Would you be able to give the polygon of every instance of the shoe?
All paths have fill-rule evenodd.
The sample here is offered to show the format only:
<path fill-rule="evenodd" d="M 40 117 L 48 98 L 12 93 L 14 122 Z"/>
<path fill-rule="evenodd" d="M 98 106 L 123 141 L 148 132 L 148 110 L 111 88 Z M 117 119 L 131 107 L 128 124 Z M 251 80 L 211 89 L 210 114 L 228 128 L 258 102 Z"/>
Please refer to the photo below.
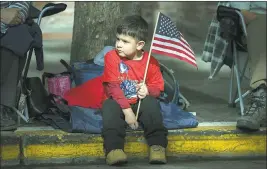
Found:
<path fill-rule="evenodd" d="M 107 154 L 106 159 L 106 163 L 109 165 L 121 165 L 127 163 L 127 157 L 123 150 L 121 149 L 116 149 L 111 151 Z"/>
<path fill-rule="evenodd" d="M 166 149 L 163 147 L 158 145 L 154 145 L 150 147 L 149 156 L 149 163 L 152 164 L 165 164 L 167 163 L 166 156 Z"/>
<path fill-rule="evenodd" d="M 237 119 L 237 128 L 243 129 L 254 130 L 259 130 L 260 127 L 264 125 L 266 125 L 266 87 L 265 85 L 259 87 L 253 91 L 252 92 L 250 98 L 250 103 L 247 108 L 246 106 L 245 113 L 245 114 Z"/>
<path fill-rule="evenodd" d="M 18 125 L 15 119 L 17 118 L 15 117 L 17 117 L 15 112 L 10 108 L 6 106 L 2 105 L 0 105 L 0 109 L 1 123 L 0 122 L 1 126 L 1 131 L 13 131 L 17 129 Z"/>

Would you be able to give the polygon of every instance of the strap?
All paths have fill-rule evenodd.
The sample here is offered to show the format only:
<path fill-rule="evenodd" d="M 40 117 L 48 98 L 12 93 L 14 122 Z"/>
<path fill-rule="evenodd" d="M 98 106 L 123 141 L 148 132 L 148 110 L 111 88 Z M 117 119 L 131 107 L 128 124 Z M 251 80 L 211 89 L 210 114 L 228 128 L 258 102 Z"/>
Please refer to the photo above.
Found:
<path fill-rule="evenodd" d="M 61 59 L 60 62 L 67 70 L 69 72 L 73 73 L 72 67 L 68 64 L 65 60 Z"/>
<path fill-rule="evenodd" d="M 72 126 L 70 121 L 70 117 L 71 115 L 70 110 L 67 105 L 67 101 L 60 96 L 54 94 L 50 94 L 48 97 L 51 102 L 53 106 L 50 107 L 47 112 L 42 114 L 41 117 L 46 120 L 49 120 L 48 123 L 53 123 L 49 125 L 54 125 L 64 131 L 68 132 L 72 132 Z M 57 103 L 55 99 L 57 99 L 61 101 L 61 103 Z"/>
<path fill-rule="evenodd" d="M 60 129 L 66 132 L 72 132 L 72 126 L 70 121 L 62 117 L 61 116 L 58 109 L 55 109 L 51 108 L 50 110 L 49 108 L 49 113 L 44 113 L 38 118 L 42 118 L 40 120 L 46 123 L 47 124 Z"/>
<path fill-rule="evenodd" d="M 58 100 L 63 104 L 68 105 L 67 99 L 66 101 L 64 98 L 61 97 L 61 96 L 50 93 L 48 97 L 51 102 L 56 105 L 57 104 L 56 99 Z"/>

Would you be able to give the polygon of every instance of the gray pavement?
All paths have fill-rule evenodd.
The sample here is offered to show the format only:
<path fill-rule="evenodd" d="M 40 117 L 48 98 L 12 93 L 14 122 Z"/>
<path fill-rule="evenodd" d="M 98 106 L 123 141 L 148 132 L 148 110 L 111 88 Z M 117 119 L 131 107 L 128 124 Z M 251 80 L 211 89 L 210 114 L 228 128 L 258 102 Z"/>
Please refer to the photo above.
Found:
<path fill-rule="evenodd" d="M 239 116 L 239 108 L 229 108 L 228 103 L 230 72 L 229 67 L 224 66 L 216 77 L 212 80 L 208 79 L 210 69 L 210 63 L 206 63 L 201 60 L 201 51 L 203 46 L 203 42 L 192 38 L 191 42 L 189 42 L 197 55 L 198 70 L 192 66 L 184 62 L 164 56 L 153 55 L 159 60 L 168 67 L 174 71 L 174 74 L 179 83 L 182 94 L 187 98 L 190 103 L 190 108 L 189 106 L 188 111 L 196 112 L 197 117 L 200 122 L 235 122 L 237 117 Z M 45 66 L 45 71 L 40 72 L 36 70 L 35 57 L 33 57 L 29 72 L 29 76 L 41 76 L 42 72 L 46 71 L 47 72 L 59 73 L 66 69 L 60 64 L 59 60 L 62 59 L 66 60 L 68 62 L 70 59 L 70 52 L 71 40 L 48 40 L 44 42 Z M 248 83 L 246 81 L 244 84 L 244 91 L 248 87 Z"/>
<path fill-rule="evenodd" d="M 179 83 L 181 93 L 189 100 L 190 104 L 189 111 L 196 112 L 197 117 L 200 122 L 231 122 L 236 121 L 240 114 L 239 107 L 239 102 L 236 108 L 232 108 L 228 107 L 229 90 L 230 82 L 230 74 L 231 69 L 227 66 L 223 66 L 220 71 L 214 79 L 210 80 L 208 78 L 210 74 L 210 63 L 206 63 L 203 61 L 201 59 L 202 50 L 204 42 L 201 41 L 193 37 L 189 37 L 188 41 L 191 46 L 196 54 L 196 57 L 198 65 L 198 70 L 192 66 L 182 61 L 169 58 L 162 56 L 156 56 L 160 61 L 174 71 L 174 75 Z M 249 86 L 248 80 L 244 78 L 242 85 L 243 92 L 247 91 Z"/>
<path fill-rule="evenodd" d="M 98 165 L 94 165 L 72 166 L 68 165 L 64 166 L 47 166 L 29 167 L 31 166 L 23 167 L 12 167 L 12 169 L 105 169 L 109 168 L 116 169 L 226 169 L 224 168 L 231 169 L 266 169 L 266 160 L 254 161 L 249 160 L 245 161 L 240 161 L 236 160 L 238 161 L 182 161 L 165 165 L 152 165 L 145 163 L 135 163 L 131 161 L 131 162 L 124 166 L 115 167 L 117 166 L 109 167 L 104 164 Z"/>
<path fill-rule="evenodd" d="M 229 108 L 228 106 L 230 71 L 229 67 L 224 66 L 214 80 L 209 80 L 208 78 L 210 70 L 210 63 L 206 63 L 201 60 L 201 57 L 204 41 L 190 35 L 184 35 L 196 54 L 198 66 L 198 71 L 192 66 L 182 61 L 163 56 L 153 55 L 168 67 L 174 71 L 174 74 L 179 83 L 182 94 L 187 98 L 190 103 L 189 111 L 196 112 L 196 115 L 200 122 L 235 122 L 237 117 L 239 116 L 239 108 Z M 41 72 L 37 71 L 35 57 L 33 57 L 28 76 L 40 76 L 44 71 L 48 72 L 57 73 L 64 71 L 66 69 L 60 64 L 59 60 L 64 58 L 68 63 L 70 59 L 71 39 L 64 40 L 44 40 L 45 70 Z M 61 17 L 58 24 L 52 24 L 56 18 L 45 18 L 42 25 L 43 32 L 72 32 L 73 17 L 58 15 L 57 17 Z M 243 82 L 243 91 L 245 92 L 248 87 L 248 81 Z M 147 44 L 147 49 L 151 45 Z"/>

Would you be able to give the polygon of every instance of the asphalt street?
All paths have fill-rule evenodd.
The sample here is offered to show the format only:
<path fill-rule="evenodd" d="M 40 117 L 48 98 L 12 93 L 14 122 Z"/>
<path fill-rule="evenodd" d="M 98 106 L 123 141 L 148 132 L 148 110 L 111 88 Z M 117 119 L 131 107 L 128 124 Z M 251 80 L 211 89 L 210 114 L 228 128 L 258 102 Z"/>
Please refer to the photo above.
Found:
<path fill-rule="evenodd" d="M 75 165 L 68 165 L 60 166 L 56 165 L 52 166 L 32 166 L 5 168 L 8 169 L 105 169 L 109 168 L 114 169 L 266 169 L 266 160 L 244 160 L 226 161 L 228 160 L 222 161 L 223 160 L 217 161 L 182 161 L 170 162 L 169 164 L 163 165 L 151 165 L 145 162 L 137 162 L 130 160 L 127 165 L 121 166 L 114 166 L 110 167 L 104 164 L 105 163 L 98 165 L 94 164 L 82 165 L 81 166 Z"/>

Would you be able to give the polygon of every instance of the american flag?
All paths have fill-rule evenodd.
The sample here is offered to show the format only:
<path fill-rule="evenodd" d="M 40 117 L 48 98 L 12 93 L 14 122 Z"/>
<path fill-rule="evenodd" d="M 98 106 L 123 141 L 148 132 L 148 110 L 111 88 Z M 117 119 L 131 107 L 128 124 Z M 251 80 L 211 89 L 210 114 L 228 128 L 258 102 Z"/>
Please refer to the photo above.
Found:
<path fill-rule="evenodd" d="M 164 55 L 182 60 L 196 67 L 197 67 L 197 65 L 194 52 L 193 51 L 188 43 L 184 38 L 182 34 L 180 33 L 175 25 L 171 20 L 170 18 L 161 13 L 160 13 L 158 18 L 156 30 L 153 41 L 152 40 L 151 52 L 159 54 Z"/>

